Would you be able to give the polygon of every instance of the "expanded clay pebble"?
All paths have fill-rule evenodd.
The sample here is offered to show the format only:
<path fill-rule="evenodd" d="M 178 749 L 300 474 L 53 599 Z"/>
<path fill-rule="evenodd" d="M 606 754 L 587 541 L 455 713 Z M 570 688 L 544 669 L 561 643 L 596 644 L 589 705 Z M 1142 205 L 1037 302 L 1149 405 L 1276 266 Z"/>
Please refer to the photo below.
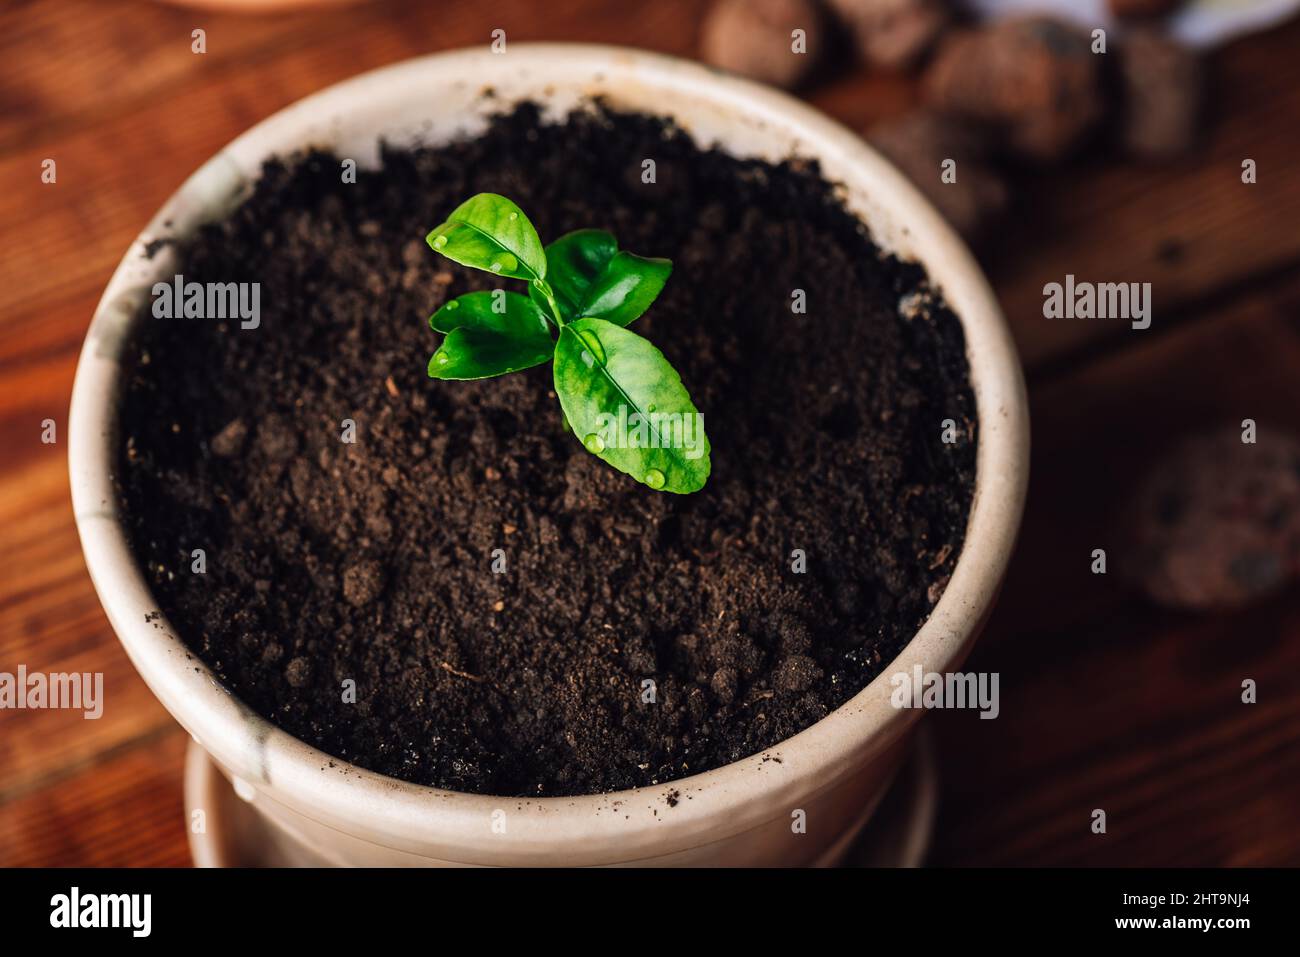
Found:
<path fill-rule="evenodd" d="M 904 69 L 914 65 L 932 46 L 951 20 L 951 11 L 946 0 L 827 0 L 832 13 L 851 29 L 857 51 L 864 61 L 873 66 L 894 70 Z"/>
<path fill-rule="evenodd" d="M 1240 430 L 1232 429 L 1192 437 L 1178 446 L 1155 466 L 1141 484 L 1128 513 L 1133 546 L 1123 558 L 1122 573 L 1161 605 L 1187 609 L 1223 608 L 1240 605 L 1277 589 L 1300 575 L 1300 441 L 1289 435 L 1261 434 L 1256 444 L 1243 443 Z"/>
<path fill-rule="evenodd" d="M 867 139 L 898 166 L 921 190 L 957 230 L 969 239 L 976 239 L 1007 205 L 1009 194 L 1006 184 L 994 168 L 984 162 L 990 147 L 979 130 L 958 120 L 922 110 L 878 125 L 868 132 Z M 948 158 L 955 161 L 950 182 L 944 182 L 943 165 Z"/>
<path fill-rule="evenodd" d="M 794 88 L 814 68 L 823 49 L 821 30 L 823 21 L 820 9 L 812 0 L 721 0 L 711 8 L 704 21 L 701 38 L 701 57 L 710 64 L 750 78 L 784 88 Z"/>
<path fill-rule="evenodd" d="M 1123 85 L 1123 114 L 1122 133 L 1124 146 L 1133 155 L 1145 158 L 1164 159 L 1180 155 L 1195 143 L 1202 106 L 1204 86 L 1201 59 L 1195 52 L 1167 38 L 1153 28 L 1137 28 L 1124 33 L 1119 51 L 1120 72 Z"/>
<path fill-rule="evenodd" d="M 1010 148 L 1039 162 L 1058 160 L 1068 154 L 1098 122 L 1106 111 L 1098 55 L 1092 53 L 1089 35 L 1049 17 L 1014 18 L 950 35 L 942 44 L 924 79 L 928 104 L 939 111 L 992 125 L 1003 133 Z"/>

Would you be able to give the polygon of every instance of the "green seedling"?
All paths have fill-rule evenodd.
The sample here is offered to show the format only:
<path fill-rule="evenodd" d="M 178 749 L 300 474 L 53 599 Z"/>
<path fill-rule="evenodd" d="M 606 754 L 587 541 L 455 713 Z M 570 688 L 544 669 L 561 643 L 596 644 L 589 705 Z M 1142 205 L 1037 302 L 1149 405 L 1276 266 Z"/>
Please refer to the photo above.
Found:
<path fill-rule="evenodd" d="M 589 452 L 653 489 L 684 494 L 702 489 L 711 471 L 710 448 L 702 420 L 677 372 L 654 344 L 625 328 L 651 306 L 671 275 L 671 261 L 621 251 L 613 234 L 596 228 L 570 232 L 544 247 L 533 225 L 514 202 L 498 194 L 482 193 L 469 198 L 428 234 L 427 242 L 437 252 L 457 263 L 528 283 L 528 295 L 501 289 L 468 293 L 444 304 L 430 319 L 430 327 L 446 336 L 427 366 L 430 377 L 449 380 L 481 379 L 519 371 L 553 360 L 554 387 L 568 426 Z"/>

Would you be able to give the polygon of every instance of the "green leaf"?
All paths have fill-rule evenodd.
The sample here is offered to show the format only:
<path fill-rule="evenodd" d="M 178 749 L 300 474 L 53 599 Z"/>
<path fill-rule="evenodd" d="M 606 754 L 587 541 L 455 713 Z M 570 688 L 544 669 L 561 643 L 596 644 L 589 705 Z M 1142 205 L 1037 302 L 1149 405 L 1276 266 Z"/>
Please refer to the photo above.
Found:
<path fill-rule="evenodd" d="M 548 280 L 564 313 L 563 319 L 582 318 L 575 311 L 589 286 L 604 270 L 617 251 L 617 241 L 611 233 L 597 229 L 584 229 L 568 233 L 547 245 L 545 251 L 548 267 Z"/>
<path fill-rule="evenodd" d="M 470 327 L 491 329 L 513 338 L 550 340 L 550 329 L 545 317 L 534 303 L 520 293 L 498 289 L 466 293 L 443 305 L 429 320 L 431 328 L 438 332 L 449 333 L 455 328 Z"/>
<path fill-rule="evenodd" d="M 683 494 L 701 490 L 711 473 L 710 449 L 701 414 L 696 410 L 679 376 L 660 351 L 647 340 L 611 322 L 584 317 L 562 327 L 555 351 L 554 378 L 556 392 L 568 422 L 588 451 L 652 488 Z"/>
<path fill-rule="evenodd" d="M 547 270 L 545 251 L 534 227 L 517 205 L 505 197 L 491 193 L 480 193 L 470 198 L 455 209 L 445 222 L 434 228 L 425 239 L 433 249 L 456 262 L 511 278 L 529 280 L 545 278 Z"/>
<path fill-rule="evenodd" d="M 546 362 L 551 356 L 550 352 L 498 336 L 481 329 L 460 328 L 448 335 L 429 361 L 428 372 L 430 377 L 447 380 L 470 380 L 492 377 L 532 367 Z"/>
<path fill-rule="evenodd" d="M 566 321 L 584 317 L 599 318 L 624 327 L 643 313 L 660 293 L 671 273 L 672 265 L 668 259 L 642 257 L 628 252 L 618 251 L 615 236 L 603 230 L 585 229 L 569 233 L 547 246 L 548 279 Z M 538 290 L 530 290 L 530 295 L 539 303 L 543 298 Z"/>
<path fill-rule="evenodd" d="M 661 292 L 671 273 L 672 265 L 668 259 L 643 257 L 624 251 L 619 251 L 601 276 L 592 285 L 579 311 L 584 316 L 604 319 L 619 326 L 626 326 L 645 312 Z"/>
<path fill-rule="evenodd" d="M 429 319 L 432 329 L 448 334 L 429 362 L 428 373 L 433 378 L 460 380 L 486 378 L 535 366 L 548 360 L 555 349 L 547 321 L 535 304 L 519 293 L 496 290 L 469 293 L 447 303 Z"/>

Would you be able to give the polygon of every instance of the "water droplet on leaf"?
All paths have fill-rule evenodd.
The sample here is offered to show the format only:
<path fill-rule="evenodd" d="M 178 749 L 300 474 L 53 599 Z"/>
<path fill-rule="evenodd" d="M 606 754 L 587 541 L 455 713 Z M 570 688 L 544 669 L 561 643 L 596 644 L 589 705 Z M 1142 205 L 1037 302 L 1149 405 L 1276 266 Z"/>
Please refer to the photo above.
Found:
<path fill-rule="evenodd" d="M 588 451 L 594 454 L 598 454 L 606 449 L 605 443 L 601 436 L 595 433 L 590 433 L 583 440 L 584 445 Z"/>
<path fill-rule="evenodd" d="M 436 360 L 439 365 L 444 365 L 448 363 L 449 359 L 447 355 L 441 352 L 439 352 L 434 355 Z"/>
<path fill-rule="evenodd" d="M 451 310 L 458 309 L 460 304 L 457 300 L 452 300 L 446 304 L 446 309 Z"/>
<path fill-rule="evenodd" d="M 490 264 L 490 268 L 493 273 L 510 272 L 514 271 L 517 267 L 518 263 L 517 259 L 512 254 L 506 253 L 502 253 L 499 258 Z"/>
<path fill-rule="evenodd" d="M 653 489 L 657 490 L 662 489 L 666 482 L 666 478 L 663 472 L 657 469 L 650 469 L 646 474 L 644 478 L 644 483 Z"/>
<path fill-rule="evenodd" d="M 446 246 L 448 240 L 446 236 L 440 234 L 434 238 L 433 244 L 433 248 L 439 250 Z"/>
<path fill-rule="evenodd" d="M 594 332 L 584 329 L 576 332 L 576 334 L 588 349 L 591 357 L 603 365 L 606 361 L 606 355 L 599 339 Z M 588 355 L 584 352 L 584 362 L 591 366 Z"/>

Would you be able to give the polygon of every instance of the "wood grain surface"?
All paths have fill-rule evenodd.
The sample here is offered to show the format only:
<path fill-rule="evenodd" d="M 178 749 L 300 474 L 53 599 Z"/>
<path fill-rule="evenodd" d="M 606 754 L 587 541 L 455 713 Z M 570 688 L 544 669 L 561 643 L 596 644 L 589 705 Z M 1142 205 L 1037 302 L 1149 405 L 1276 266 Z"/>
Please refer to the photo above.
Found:
<path fill-rule="evenodd" d="M 1213 56 L 1211 116 L 1203 143 L 1191 158 L 1143 166 L 1096 153 L 1058 169 L 1023 173 L 1013 182 L 1018 212 L 983 254 L 1027 365 L 1034 431 L 1033 473 L 1025 528 L 1001 602 L 970 666 L 1001 673 L 1002 717 L 992 722 L 958 711 L 930 716 L 940 743 L 942 798 L 931 861 L 938 864 L 1300 864 L 1300 594 L 1294 591 L 1233 614 L 1197 615 L 1157 610 L 1112 577 L 1089 573 L 1089 552 L 1114 540 L 1120 507 L 1141 472 L 1172 439 L 1215 422 L 1257 418 L 1262 429 L 1300 429 L 1300 26 L 1240 40 Z M 129 242 L 181 181 L 227 141 L 282 106 L 357 72 L 432 51 L 486 43 L 499 26 L 511 40 L 611 41 L 694 57 L 702 0 L 666 0 L 644 5 L 579 0 L 471 2 L 373 2 L 320 11 L 241 16 L 132 0 L 10 0 L 0 10 L 0 212 L 6 241 L 0 269 L 0 670 L 97 671 L 105 675 L 107 707 L 97 722 L 67 711 L 0 711 L 0 865 L 173 865 L 189 863 L 180 799 L 185 737 L 136 675 L 107 623 L 87 576 L 72 521 L 63 438 L 77 353 L 99 295 Z M 1088 280 L 1153 282 L 1156 321 L 1146 333 L 1115 324 L 1043 320 L 1042 285 L 1068 273 Z M 857 130 L 907 109 L 918 100 L 912 81 L 845 68 L 808 93 L 809 100 Z M 1240 682 L 1258 681 L 1259 704 L 1240 704 Z M 1239 164 L 1255 158 L 1260 182 L 1243 187 Z M 1090 833 L 1092 809 L 1107 809 L 1108 834 Z M 206 29 L 208 53 L 192 54 L 190 31 Z M 41 161 L 57 161 L 57 184 L 40 183 Z M 59 442 L 40 442 L 44 419 L 55 420 Z"/>

